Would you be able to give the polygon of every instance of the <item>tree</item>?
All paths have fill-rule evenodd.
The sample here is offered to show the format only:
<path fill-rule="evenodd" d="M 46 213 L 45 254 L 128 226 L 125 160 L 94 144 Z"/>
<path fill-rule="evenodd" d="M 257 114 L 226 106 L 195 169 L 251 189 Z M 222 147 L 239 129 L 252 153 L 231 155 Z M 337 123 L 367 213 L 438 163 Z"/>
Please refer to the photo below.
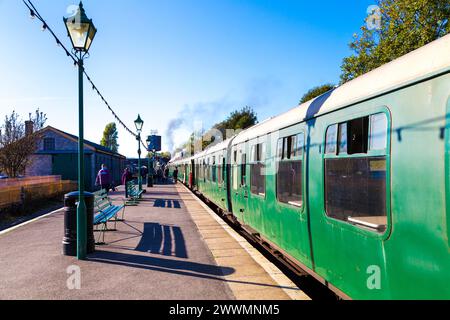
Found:
<path fill-rule="evenodd" d="M 105 147 L 109 148 L 110 149 L 114 152 L 118 152 L 119 145 L 118 144 L 118 132 L 117 127 L 115 123 L 110 123 L 108 124 L 107 124 L 103 133 L 103 137 L 100 144 Z"/>
<path fill-rule="evenodd" d="M 224 121 L 214 125 L 212 129 L 220 131 L 224 141 L 227 137 L 227 130 L 232 130 L 235 132 L 240 130 L 244 130 L 258 123 L 257 115 L 251 107 L 247 106 L 240 110 L 232 112 L 228 118 Z M 203 136 L 203 149 L 207 148 L 209 145 L 213 144 L 216 140 L 214 136 L 209 139 L 207 131 L 207 134 Z"/>
<path fill-rule="evenodd" d="M 47 119 L 46 115 L 37 109 L 35 115 L 30 114 L 29 121 L 33 122 L 33 132 L 26 132 L 25 127 L 25 123 L 21 121 L 19 116 L 14 110 L 10 116 L 6 115 L 4 123 L 0 131 L 0 170 L 7 174 L 10 178 L 15 178 L 24 173 L 28 165 L 30 165 L 32 160 L 31 155 L 33 155 L 37 149 L 38 143 L 42 137 L 40 131 L 44 126 Z"/>
<path fill-rule="evenodd" d="M 355 34 L 350 46 L 354 54 L 344 59 L 342 66 L 341 84 L 349 81 L 380 66 L 406 54 L 431 42 L 447 34 L 450 30 L 449 22 L 450 12 L 450 2 L 446 0 L 378 0 L 379 12 L 375 10 L 373 15 L 369 16 L 366 24 L 361 27 L 361 35 Z M 378 18 L 379 24 L 375 29 L 369 21 L 374 18 Z"/>
<path fill-rule="evenodd" d="M 30 120 L 33 124 L 33 131 L 36 132 L 37 132 L 43 129 L 47 120 L 47 115 L 40 111 L 38 107 L 37 109 L 34 114 L 34 115 L 31 113 L 29 113 L 29 122 Z"/>
<path fill-rule="evenodd" d="M 300 104 L 306 103 L 307 102 L 333 89 L 334 89 L 335 86 L 332 84 L 323 84 L 325 85 L 318 86 L 311 89 L 303 96 L 300 102 Z"/>
<path fill-rule="evenodd" d="M 224 121 L 213 126 L 214 129 L 221 131 L 221 132 L 225 138 L 226 130 L 243 130 L 248 128 L 258 123 L 257 115 L 251 107 L 246 106 L 239 111 L 235 111 L 231 113 L 229 117 Z"/>

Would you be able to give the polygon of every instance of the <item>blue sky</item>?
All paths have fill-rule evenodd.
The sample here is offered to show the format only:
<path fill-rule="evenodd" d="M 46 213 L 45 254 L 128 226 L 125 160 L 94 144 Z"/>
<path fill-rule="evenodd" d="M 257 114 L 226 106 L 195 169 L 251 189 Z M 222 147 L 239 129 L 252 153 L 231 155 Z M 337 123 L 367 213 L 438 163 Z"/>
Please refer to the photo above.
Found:
<path fill-rule="evenodd" d="M 223 120 L 231 111 L 248 105 L 253 107 L 261 120 L 293 108 L 308 88 L 327 82 L 338 83 L 342 59 L 350 53 L 348 44 L 364 22 L 367 8 L 376 0 L 309 1 L 271 0 L 132 0 L 125 1 L 107 0 L 84 0 L 88 17 L 93 19 L 99 31 L 91 49 L 91 56 L 85 63 L 87 71 L 111 105 L 130 128 L 135 128 L 133 123 L 139 112 L 145 121 L 144 134 L 156 129 L 163 137 L 164 150 L 182 142 L 194 124 L 202 121 L 205 128 Z M 0 38 L 2 42 L 0 65 L 0 119 L 15 110 L 24 117 L 38 107 L 48 115 L 48 124 L 77 135 L 77 71 L 47 32 L 42 32 L 38 21 L 29 19 L 29 13 L 21 1 L 0 0 Z M 85 138 L 99 143 L 105 125 L 115 120 L 87 84 L 85 90 Z M 62 19 L 68 6 L 77 2 L 62 0 L 34 0 L 34 4 L 60 38 L 69 45 Z M 136 156 L 137 145 L 133 137 L 119 128 L 119 151 L 126 156 Z M 180 116 L 189 119 L 173 132 L 173 144 L 166 133 L 170 122 Z"/>

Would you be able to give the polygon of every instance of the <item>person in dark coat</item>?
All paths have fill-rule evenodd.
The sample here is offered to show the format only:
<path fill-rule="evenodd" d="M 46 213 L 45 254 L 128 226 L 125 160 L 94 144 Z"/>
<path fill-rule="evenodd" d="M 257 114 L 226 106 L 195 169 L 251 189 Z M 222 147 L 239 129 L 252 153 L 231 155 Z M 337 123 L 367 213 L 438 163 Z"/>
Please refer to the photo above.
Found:
<path fill-rule="evenodd" d="M 101 187 L 101 189 L 105 189 L 108 193 L 111 187 L 111 179 L 109 171 L 104 163 L 103 165 L 102 163 L 101 169 L 98 173 L 96 179 L 96 185 Z"/>
<path fill-rule="evenodd" d="M 141 169 L 141 178 L 143 183 L 145 183 L 147 181 L 148 171 L 147 167 L 146 166 L 142 166 Z"/>
<path fill-rule="evenodd" d="M 170 174 L 169 168 L 167 165 L 164 170 L 164 183 L 167 184 L 169 179 L 169 172 Z"/>
<path fill-rule="evenodd" d="M 122 175 L 122 183 L 125 187 L 125 197 L 128 198 L 128 194 L 127 183 L 133 180 L 132 174 L 131 173 L 128 167 L 126 167 Z"/>
<path fill-rule="evenodd" d="M 173 173 L 173 179 L 175 184 L 177 184 L 179 171 L 178 172 L 178 168 L 176 167 Z"/>

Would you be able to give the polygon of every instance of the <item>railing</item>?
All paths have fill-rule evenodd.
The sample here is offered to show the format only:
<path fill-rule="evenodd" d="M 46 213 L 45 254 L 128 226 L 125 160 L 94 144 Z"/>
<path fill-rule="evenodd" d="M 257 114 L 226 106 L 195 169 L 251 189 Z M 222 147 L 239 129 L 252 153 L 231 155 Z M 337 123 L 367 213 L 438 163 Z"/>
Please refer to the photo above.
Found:
<path fill-rule="evenodd" d="M 16 205 L 24 205 L 36 201 L 40 201 L 57 197 L 69 192 L 77 190 L 77 182 L 73 181 L 62 181 L 60 176 L 53 176 L 51 177 L 37 177 L 22 179 L 7 179 L 15 181 L 10 181 L 5 185 L 0 183 L 0 209 L 1 209 Z"/>

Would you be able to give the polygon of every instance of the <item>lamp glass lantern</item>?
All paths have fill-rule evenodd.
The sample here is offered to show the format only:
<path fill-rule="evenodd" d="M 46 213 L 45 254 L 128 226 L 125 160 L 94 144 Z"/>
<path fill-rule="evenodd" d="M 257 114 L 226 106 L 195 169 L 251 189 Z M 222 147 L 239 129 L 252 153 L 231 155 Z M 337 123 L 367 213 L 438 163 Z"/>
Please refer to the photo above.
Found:
<path fill-rule="evenodd" d="M 75 51 L 80 52 L 88 52 L 95 37 L 97 30 L 92 20 L 88 18 L 85 12 L 82 2 L 81 1 L 78 7 L 72 16 L 64 18 L 64 22 L 67 29 L 68 34 L 72 42 L 73 47 Z"/>
<path fill-rule="evenodd" d="M 135 125 L 138 132 L 139 133 L 141 133 L 143 128 L 144 123 L 139 114 L 138 117 L 135 121 Z"/>

